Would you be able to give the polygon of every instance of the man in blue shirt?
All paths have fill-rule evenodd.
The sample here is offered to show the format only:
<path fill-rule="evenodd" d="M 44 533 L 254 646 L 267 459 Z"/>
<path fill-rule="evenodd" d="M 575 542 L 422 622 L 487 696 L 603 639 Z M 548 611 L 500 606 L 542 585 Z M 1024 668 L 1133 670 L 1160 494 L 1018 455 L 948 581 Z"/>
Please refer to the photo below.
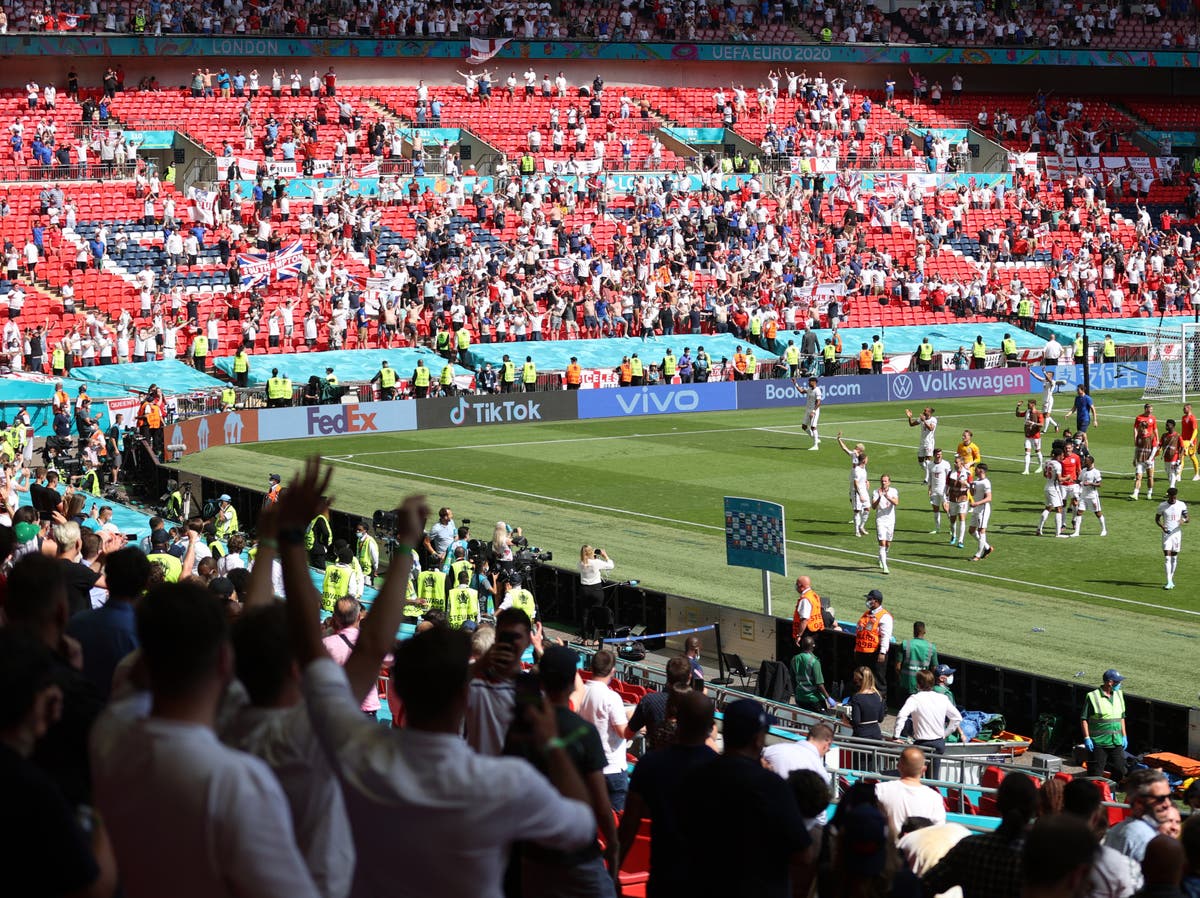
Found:
<path fill-rule="evenodd" d="M 67 625 L 67 634 L 80 642 L 83 656 L 83 675 L 92 683 L 103 698 L 107 699 L 110 693 L 114 673 L 121 660 L 138 647 L 135 617 L 135 602 L 145 590 L 150 574 L 150 562 L 139 548 L 126 547 L 108 556 L 105 566 L 105 577 L 109 595 L 108 603 L 98 608 L 74 616 Z"/>
<path fill-rule="evenodd" d="M 1098 413 L 1091 397 L 1087 394 L 1083 385 L 1079 384 L 1071 413 L 1076 415 L 1078 432 L 1086 433 L 1092 423 L 1098 423 Z"/>

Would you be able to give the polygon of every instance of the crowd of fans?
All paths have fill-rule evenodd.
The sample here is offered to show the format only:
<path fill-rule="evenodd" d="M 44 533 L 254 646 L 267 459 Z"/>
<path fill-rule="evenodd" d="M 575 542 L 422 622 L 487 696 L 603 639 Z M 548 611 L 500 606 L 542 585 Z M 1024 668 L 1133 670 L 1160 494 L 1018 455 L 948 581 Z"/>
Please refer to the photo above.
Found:
<path fill-rule="evenodd" d="M 1011 188 L 981 180 L 934 191 L 892 175 L 867 189 L 853 171 L 818 172 L 821 156 L 945 164 L 956 152 L 944 138 L 868 131 L 873 112 L 895 102 L 895 82 L 889 80 L 879 105 L 840 78 L 782 69 L 752 92 L 740 84 L 714 89 L 711 107 L 722 115 L 767 121 L 761 146 L 771 154 L 808 160 L 796 173 L 769 178 L 744 161 L 749 177 L 734 186 L 723 178 L 739 159 L 703 160 L 693 171 L 635 177 L 631 189 L 618 192 L 612 171 L 537 170 L 533 152 L 560 149 L 567 135 L 587 153 L 589 123 L 600 113 L 570 104 L 567 80 L 543 78 L 542 93 L 565 100 L 545 127 L 531 123 L 523 158 L 501 163 L 493 192 L 460 176 L 455 150 L 444 142 L 436 151 L 447 189 L 422 188 L 416 177 L 383 173 L 377 197 L 358 194 L 344 177 L 360 159 L 401 159 L 411 138 L 418 168 L 433 151 L 383 117 L 364 123 L 331 69 L 305 86 L 297 70 L 289 90 L 310 93 L 315 112 L 279 122 L 255 94 L 284 90 L 282 71 L 257 88 L 242 75 L 198 70 L 198 96 L 231 91 L 246 97 L 240 116 L 247 146 L 264 150 L 247 195 L 236 178 L 219 183 L 210 223 L 198 220 L 161 172 L 134 155 L 122 132 L 94 131 L 79 143 L 80 155 L 116 169 L 132 166 L 141 222 L 82 222 L 71 185 L 46 186 L 25 209 L 0 200 L 0 220 L 29 221 L 27 236 L 3 241 L 8 320 L 3 329 L 3 351 L 31 370 L 190 356 L 203 369 L 211 355 L 279 347 L 340 348 L 425 343 L 465 358 L 465 344 L 612 335 L 731 332 L 779 354 L 778 332 L 876 322 L 875 303 L 969 316 L 1013 317 L 1026 301 L 1041 319 L 1077 313 L 1083 301 L 1093 312 L 1151 314 L 1196 306 L 1194 230 L 1183 224 L 1200 209 L 1200 178 L 1190 177 L 1183 210 L 1146 208 L 1156 182 L 1181 183 L 1179 169 L 1106 169 L 1053 180 L 1019 168 Z M 1006 109 L 979 112 L 978 127 L 1066 159 L 1096 153 L 1117 137 L 1107 124 L 1088 119 L 1083 102 L 1038 94 L 1020 121 Z M 268 285 L 244 284 L 240 253 L 276 251 L 298 236 L 304 242 L 294 280 Z M 95 269 L 124 278 L 132 302 L 105 313 L 76 307 L 75 278 Z M 29 283 L 50 287 L 61 297 L 62 329 L 20 319 Z M 334 175 L 302 199 L 268 163 L 277 158 Z M 915 100 L 940 104 L 941 88 L 913 72 Z M 127 253 L 148 241 L 162 248 L 153 262 L 127 263 Z M 43 87 L 30 83 L 30 107 L 53 121 Z M 421 84 L 413 115 L 436 107 L 437 94 Z M 467 97 L 484 103 L 485 90 L 477 72 L 467 79 Z M 228 141 L 217 158 L 235 174 L 241 164 Z M 339 137 L 331 145 L 315 137 L 336 116 Z M 220 281 L 211 295 L 196 292 L 196 275 Z M 607 92 L 600 78 L 585 87 L 593 102 Z M 778 101 L 796 111 L 784 121 L 771 118 Z M 959 102 L 963 80 L 955 76 L 947 103 Z M 620 119 L 636 114 L 633 99 L 622 97 Z M 524 77 L 529 92 L 539 89 L 533 68 Z M 50 281 L 44 269 L 72 269 Z"/>
<path fill-rule="evenodd" d="M 46 5 L 10 0 L 0 12 L 0 33 L 75 30 L 143 35 L 198 34 L 440 38 L 454 40 L 475 36 L 531 40 L 576 39 L 648 42 L 710 40 L 773 42 L 813 41 L 914 43 L 934 42 L 945 45 L 1038 45 L 1050 47 L 1139 46 L 1194 50 L 1197 45 L 1194 12 L 1185 0 L 1138 4 L 1103 2 L 998 5 L 989 9 L 960 0 L 922 1 L 919 5 L 885 13 L 875 3 L 861 0 L 764 0 L 760 3 L 719 3 L 713 0 L 672 4 L 578 2 L 561 5 L 527 0 L 498 4 L 456 3 L 448 7 L 411 2 L 364 8 L 348 3 L 311 3 L 262 7 L 238 4 L 212 8 L 199 4 L 104 0 Z"/>
<path fill-rule="evenodd" d="M 70 493 L 43 515 L 21 509 L 0 523 L 0 549 L 6 572 L 0 647 L 0 856 L 8 861 L 5 883 L 18 895 L 160 896 L 279 895 L 614 896 L 624 876 L 649 895 L 925 896 L 960 888 L 965 898 L 1077 898 L 1081 896 L 1195 896 L 1200 894 L 1200 815 L 1183 820 L 1160 771 L 1136 770 L 1124 784 L 1129 816 L 1111 828 L 1096 782 L 1007 774 L 993 797 L 1000 827 L 980 835 L 949 821 L 920 746 L 903 748 L 895 771 L 839 788 L 836 810 L 826 755 L 837 740 L 830 725 L 813 723 L 805 740 L 767 745 L 771 715 L 753 698 L 728 703 L 719 729 L 692 653 L 668 660 L 664 690 L 645 695 L 631 716 L 616 688 L 614 655 L 599 649 L 583 671 L 576 650 L 550 639 L 519 599 L 500 603 L 494 616 L 470 628 L 454 615 L 455 598 L 442 593 L 432 610 L 418 598 L 470 541 L 444 507 L 433 526 L 420 496 L 403 501 L 389 525 L 397 547 L 368 614 L 351 595 L 331 599 L 312 585 L 308 535 L 326 512 L 329 472 L 314 461 L 263 507 L 252 566 L 214 570 L 201 529 L 187 525 L 182 558 L 161 526 L 146 551 L 101 525 L 96 532 L 69 519 Z M 471 550 L 504 566 L 509 545 L 499 524 L 492 545 Z M 391 727 L 376 721 L 380 668 L 387 670 Z M 695 855 L 719 831 L 720 858 Z M 627 750 L 644 733 L 648 751 L 633 764 Z M 416 623 L 416 635 L 395 642 L 404 621 Z M 327 584 L 339 557 L 324 560 Z"/>

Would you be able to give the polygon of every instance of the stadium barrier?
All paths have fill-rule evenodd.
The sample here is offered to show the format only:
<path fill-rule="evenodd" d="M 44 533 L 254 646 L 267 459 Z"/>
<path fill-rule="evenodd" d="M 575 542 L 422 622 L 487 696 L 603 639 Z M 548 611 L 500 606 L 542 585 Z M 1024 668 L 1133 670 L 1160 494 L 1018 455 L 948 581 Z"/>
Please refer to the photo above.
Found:
<path fill-rule="evenodd" d="M 167 445 L 183 446 L 175 458 L 221 446 L 353 434 L 376 434 L 498 424 L 556 422 L 700 412 L 730 411 L 804 405 L 805 397 L 789 379 L 661 385 L 632 388 L 475 395 L 407 401 L 384 401 L 269 409 L 243 408 L 184 419 L 169 426 Z M 942 371 L 841 377 L 821 381 L 829 404 L 880 402 L 928 402 L 940 399 L 1029 394 L 1033 385 L 1027 368 L 993 368 L 976 371 Z"/>

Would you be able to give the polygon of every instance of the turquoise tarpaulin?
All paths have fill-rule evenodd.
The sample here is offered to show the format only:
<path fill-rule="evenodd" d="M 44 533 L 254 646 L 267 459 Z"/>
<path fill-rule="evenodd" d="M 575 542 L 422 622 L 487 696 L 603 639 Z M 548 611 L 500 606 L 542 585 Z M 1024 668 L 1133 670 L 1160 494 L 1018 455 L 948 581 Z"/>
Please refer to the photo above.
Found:
<path fill-rule="evenodd" d="M 1111 335 L 1116 344 L 1140 344 L 1148 342 L 1152 332 L 1163 330 L 1175 337 L 1181 336 L 1180 325 L 1194 323 L 1197 319 L 1192 315 L 1177 315 L 1164 317 L 1110 318 L 1088 320 L 1089 340 L 1095 343 L 1101 343 L 1106 335 Z M 1081 332 L 1082 322 L 1078 320 L 1041 322 L 1036 328 L 1045 340 L 1052 334 L 1062 343 L 1073 342 L 1077 333 Z"/>
<path fill-rule="evenodd" d="M 73 401 L 77 397 L 81 386 L 86 386 L 86 392 L 94 401 L 93 410 L 102 417 L 100 423 L 102 429 L 108 426 L 107 408 L 101 400 L 127 398 L 155 383 L 168 395 L 175 395 L 220 389 L 222 382 L 178 360 L 158 361 L 74 368 L 63 380 L 63 387 Z M 36 436 L 43 437 L 52 434 L 50 405 L 54 392 L 53 381 L 39 382 L 0 378 L 0 418 L 10 419 L 22 405 L 27 405 Z"/>
<path fill-rule="evenodd" d="M 157 384 L 165 395 L 175 395 L 197 391 L 218 390 L 224 385 L 221 381 L 179 360 L 160 360 L 143 362 L 75 368 L 70 373 L 70 379 L 89 382 L 89 391 L 92 395 L 117 396 L 125 395 L 130 390 L 144 391 L 152 384 Z M 90 384 L 96 384 L 114 392 L 100 394 Z"/>
<path fill-rule="evenodd" d="M 324 377 L 327 367 L 332 367 L 340 382 L 368 381 L 379 371 L 382 362 L 386 360 L 391 368 L 396 370 L 400 378 L 407 378 L 415 367 L 417 359 L 422 359 L 435 376 L 439 375 L 445 362 L 441 356 L 427 348 L 399 348 L 378 350 L 344 350 L 302 353 L 286 353 L 250 356 L 249 383 L 265 384 L 276 367 L 282 376 L 288 376 L 298 387 L 313 375 Z M 232 357 L 222 357 L 215 360 L 216 367 L 228 374 L 232 372 Z M 471 375 L 469 370 L 456 365 L 454 369 L 456 375 Z"/>

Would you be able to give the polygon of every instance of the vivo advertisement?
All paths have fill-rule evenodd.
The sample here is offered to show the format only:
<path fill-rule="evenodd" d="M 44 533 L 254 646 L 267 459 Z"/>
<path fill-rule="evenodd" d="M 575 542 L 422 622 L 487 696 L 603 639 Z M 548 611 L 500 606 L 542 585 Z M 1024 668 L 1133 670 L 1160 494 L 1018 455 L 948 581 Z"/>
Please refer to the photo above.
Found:
<path fill-rule="evenodd" d="M 259 416 L 259 440 L 264 441 L 325 437 L 349 434 L 385 433 L 416 430 L 416 403 L 403 401 L 365 403 L 356 405 L 332 405 L 297 407 L 263 411 Z"/>
<path fill-rule="evenodd" d="M 731 411 L 738 407 L 737 385 L 731 381 L 701 384 L 645 386 L 641 387 L 594 390 L 578 393 L 578 418 L 584 419 L 643 416 L 692 412 Z"/>
<path fill-rule="evenodd" d="M 1132 361 L 1115 363 L 1092 363 L 1089 367 L 1090 390 L 1125 389 L 1144 389 L 1147 377 L 1147 361 Z M 1055 379 L 1065 382 L 1058 387 L 1060 393 L 1074 393 L 1077 386 L 1083 383 L 1083 365 L 1059 365 L 1053 369 Z M 1047 369 L 1040 366 L 1034 366 L 1030 369 L 1040 375 L 1044 375 Z M 1035 391 L 1040 390 L 1043 384 L 1036 381 L 1033 385 Z"/>

